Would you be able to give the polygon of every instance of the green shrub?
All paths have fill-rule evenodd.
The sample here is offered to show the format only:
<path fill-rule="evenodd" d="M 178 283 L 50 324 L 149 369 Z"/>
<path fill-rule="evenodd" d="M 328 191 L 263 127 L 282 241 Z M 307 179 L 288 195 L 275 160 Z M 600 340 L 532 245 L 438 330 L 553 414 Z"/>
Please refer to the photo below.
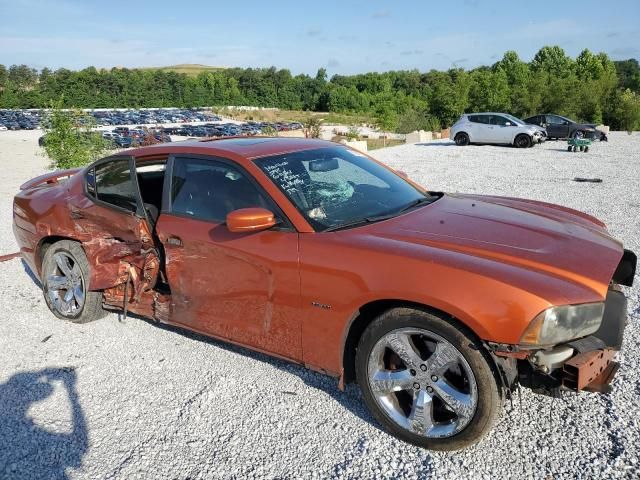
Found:
<path fill-rule="evenodd" d="M 92 117 L 79 110 L 62 110 L 63 99 L 59 99 L 58 103 L 52 104 L 46 120 L 44 148 L 46 155 L 51 159 L 53 167 L 57 169 L 65 169 L 83 166 L 96 160 L 105 154 L 108 145 L 99 132 L 94 131 L 95 121 Z"/>

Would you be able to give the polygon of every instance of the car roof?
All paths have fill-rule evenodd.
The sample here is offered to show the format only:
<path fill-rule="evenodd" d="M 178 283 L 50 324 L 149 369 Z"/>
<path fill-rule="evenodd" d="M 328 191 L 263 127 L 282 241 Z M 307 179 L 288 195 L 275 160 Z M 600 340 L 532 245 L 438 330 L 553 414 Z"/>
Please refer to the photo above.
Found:
<path fill-rule="evenodd" d="M 177 142 L 160 144 L 128 150 L 125 154 L 131 155 L 135 157 L 141 157 L 149 155 L 172 154 L 184 153 L 189 154 L 212 155 L 226 156 L 225 154 L 252 160 L 263 157 L 319 148 L 337 147 L 337 143 L 316 139 L 277 137 L 245 137 L 239 136 L 237 137 L 195 139 Z"/>
<path fill-rule="evenodd" d="M 511 115 L 503 112 L 474 112 L 472 113 L 466 113 L 464 114 L 468 116 L 471 115 Z"/>

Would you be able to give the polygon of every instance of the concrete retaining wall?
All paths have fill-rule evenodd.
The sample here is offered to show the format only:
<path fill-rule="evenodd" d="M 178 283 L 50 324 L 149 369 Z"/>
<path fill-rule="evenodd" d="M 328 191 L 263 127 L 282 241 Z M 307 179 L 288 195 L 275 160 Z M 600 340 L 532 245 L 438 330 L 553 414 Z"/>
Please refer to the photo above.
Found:
<path fill-rule="evenodd" d="M 362 152 L 366 152 L 368 151 L 367 142 L 365 141 L 350 141 L 342 140 L 341 143 L 354 149 Z"/>
<path fill-rule="evenodd" d="M 421 130 L 419 131 L 414 131 L 406 135 L 405 140 L 407 144 L 413 144 L 420 143 L 429 142 L 433 140 L 433 136 L 432 132 L 428 131 Z"/>

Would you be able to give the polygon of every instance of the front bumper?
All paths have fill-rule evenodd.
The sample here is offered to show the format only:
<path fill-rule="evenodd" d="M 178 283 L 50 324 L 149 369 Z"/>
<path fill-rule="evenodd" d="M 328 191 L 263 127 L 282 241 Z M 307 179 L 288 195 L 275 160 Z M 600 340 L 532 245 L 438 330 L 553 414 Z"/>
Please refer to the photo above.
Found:
<path fill-rule="evenodd" d="M 544 142 L 548 139 L 547 138 L 546 132 L 535 132 L 533 136 L 533 141 L 538 143 L 539 144 Z"/>
<path fill-rule="evenodd" d="M 621 349 L 624 331 L 627 321 L 627 300 L 622 292 L 612 287 L 607 294 L 601 327 L 593 335 L 556 346 L 550 349 L 526 350 L 511 346 L 511 350 L 494 346 L 494 353 L 499 357 L 513 358 L 517 363 L 518 382 L 523 386 L 530 388 L 536 393 L 557 397 L 562 390 L 608 393 L 611 389 L 611 384 L 619 366 L 615 359 L 617 352 Z"/>
<path fill-rule="evenodd" d="M 562 374 L 562 386 L 570 390 L 577 391 L 582 390 L 601 393 L 609 393 L 611 389 L 611 383 L 619 367 L 619 363 L 614 360 L 617 351 L 612 349 L 601 349 L 576 355 L 564 364 Z"/>

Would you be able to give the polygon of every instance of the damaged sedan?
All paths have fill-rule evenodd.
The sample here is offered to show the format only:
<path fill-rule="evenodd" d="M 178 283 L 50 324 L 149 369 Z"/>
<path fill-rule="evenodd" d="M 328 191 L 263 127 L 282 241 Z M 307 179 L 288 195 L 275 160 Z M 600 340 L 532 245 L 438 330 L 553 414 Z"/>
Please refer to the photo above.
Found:
<path fill-rule="evenodd" d="M 23 184 L 13 204 L 14 232 L 24 260 L 41 281 L 47 306 L 59 318 L 80 324 L 98 319 L 110 311 L 129 312 L 283 358 L 337 378 L 339 387 L 357 381 L 368 409 L 389 433 L 407 442 L 433 450 L 456 450 L 478 442 L 492 427 L 506 403 L 520 386 L 554 397 L 565 391 L 609 392 L 618 364 L 614 356 L 621 349 L 627 310 L 623 287 L 633 285 L 637 256 L 610 235 L 602 222 L 584 213 L 544 202 L 504 197 L 443 193 L 425 189 L 402 174 L 346 146 L 320 140 L 254 137 L 198 140 L 133 149 L 98 161 L 82 169 L 49 173 Z"/>

